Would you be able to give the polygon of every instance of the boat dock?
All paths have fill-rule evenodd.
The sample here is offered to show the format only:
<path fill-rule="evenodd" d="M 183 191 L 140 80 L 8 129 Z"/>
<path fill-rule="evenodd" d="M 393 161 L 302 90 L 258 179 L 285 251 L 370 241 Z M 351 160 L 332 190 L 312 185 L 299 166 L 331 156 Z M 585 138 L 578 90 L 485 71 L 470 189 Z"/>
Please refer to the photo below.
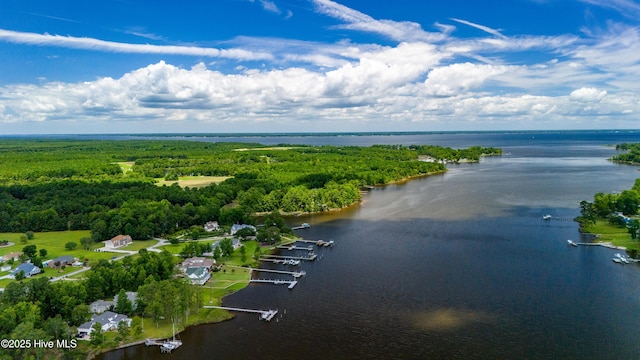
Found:
<path fill-rule="evenodd" d="M 300 260 L 286 259 L 265 258 L 260 258 L 260 261 L 269 261 L 276 264 L 293 265 L 295 266 L 300 264 Z"/>
<path fill-rule="evenodd" d="M 260 314 L 260 320 L 270 321 L 278 312 L 278 310 L 258 310 L 237 308 L 207 305 L 209 306 L 202 306 L 205 308 L 221 309 L 223 310 L 240 312 L 255 313 Z"/>
<path fill-rule="evenodd" d="M 296 242 L 311 243 L 316 245 L 319 247 L 323 247 L 321 246 L 327 247 L 335 245 L 333 240 L 329 241 L 317 240 L 296 240 Z"/>
<path fill-rule="evenodd" d="M 283 280 L 277 279 L 273 280 L 259 279 L 252 279 L 251 278 L 250 283 L 270 283 L 278 285 L 287 284 L 289 284 L 288 289 L 293 289 L 297 284 L 298 280 Z"/>
<path fill-rule="evenodd" d="M 314 247 L 310 246 L 306 247 L 301 247 L 293 245 L 288 245 L 290 246 L 282 245 L 284 246 L 279 246 L 276 248 L 292 251 L 297 250 L 312 251 Z"/>
<path fill-rule="evenodd" d="M 296 271 L 294 272 L 290 271 L 274 270 L 270 269 L 250 268 L 251 271 L 264 272 L 276 273 L 292 275 L 294 278 L 298 278 L 303 276 L 307 274 L 306 273 L 305 271 Z"/>
<path fill-rule="evenodd" d="M 294 230 L 298 230 L 310 228 L 310 225 L 308 223 L 304 223 L 299 226 L 293 227 L 290 229 Z"/>
<path fill-rule="evenodd" d="M 259 259 L 263 260 L 274 259 L 295 260 L 301 260 L 312 261 L 316 259 L 318 255 L 314 254 L 309 254 L 309 256 L 307 257 L 288 256 L 268 255 L 264 255 Z"/>
<path fill-rule="evenodd" d="M 623 250 L 627 250 L 623 247 L 619 247 L 614 245 L 610 243 L 590 243 L 578 242 L 574 242 L 575 245 L 590 246 L 599 246 L 612 249 Z"/>
<path fill-rule="evenodd" d="M 176 349 L 180 347 L 182 345 L 182 341 L 178 340 L 162 340 L 147 338 L 144 342 L 146 346 L 159 346 L 162 353 L 171 353 L 171 351 Z"/>

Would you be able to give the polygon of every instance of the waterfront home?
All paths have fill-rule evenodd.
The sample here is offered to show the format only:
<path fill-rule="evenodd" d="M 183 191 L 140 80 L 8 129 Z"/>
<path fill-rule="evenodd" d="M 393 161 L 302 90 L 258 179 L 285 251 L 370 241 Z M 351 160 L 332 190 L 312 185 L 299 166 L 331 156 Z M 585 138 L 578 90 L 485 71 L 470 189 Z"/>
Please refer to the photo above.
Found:
<path fill-rule="evenodd" d="M 202 285 L 208 281 L 211 276 L 210 272 L 208 271 L 206 267 L 202 266 L 203 267 L 192 267 L 187 269 L 185 273 L 190 282 L 195 285 Z"/>
<path fill-rule="evenodd" d="M 17 274 L 22 271 L 24 274 L 26 278 L 28 278 L 41 272 L 40 268 L 30 263 L 26 262 L 21 264 L 9 274 L 9 277 L 15 279 L 16 274 Z"/>
<path fill-rule="evenodd" d="M 210 232 L 220 230 L 220 227 L 217 221 L 210 221 L 206 223 L 205 222 L 204 227 L 205 231 Z"/>
<path fill-rule="evenodd" d="M 95 323 L 100 323 L 103 332 L 109 331 L 116 330 L 119 323 L 125 321 L 130 327 L 131 323 L 131 319 L 124 315 L 115 313 L 110 311 L 108 311 L 101 314 L 92 316 L 91 320 L 80 325 L 77 329 L 80 336 L 89 335 L 93 331 L 93 327 Z"/>
<path fill-rule="evenodd" d="M 202 257 L 191 257 L 193 258 L 188 258 L 183 261 L 179 267 L 182 272 L 186 272 L 188 268 L 202 267 L 206 267 L 207 271 L 211 271 L 216 262 L 214 259 L 209 259 Z"/>
<path fill-rule="evenodd" d="M 126 246 L 132 243 L 132 239 L 131 236 L 127 235 L 117 235 L 117 236 L 109 240 L 104 241 L 106 249 L 107 248 L 117 248 Z"/>
<path fill-rule="evenodd" d="M 232 241 L 232 245 L 234 250 L 236 250 L 242 246 L 243 246 L 239 239 L 237 238 L 233 238 Z"/>
<path fill-rule="evenodd" d="M 243 224 L 233 224 L 230 230 L 230 234 L 233 235 L 237 233 L 240 230 L 247 228 L 251 229 L 255 234 L 257 228 L 251 225 Z"/>
<path fill-rule="evenodd" d="M 112 308 L 114 305 L 115 307 L 115 302 L 113 301 L 97 300 L 90 304 L 90 312 L 94 313 L 95 314 L 100 314 L 105 312 Z"/>

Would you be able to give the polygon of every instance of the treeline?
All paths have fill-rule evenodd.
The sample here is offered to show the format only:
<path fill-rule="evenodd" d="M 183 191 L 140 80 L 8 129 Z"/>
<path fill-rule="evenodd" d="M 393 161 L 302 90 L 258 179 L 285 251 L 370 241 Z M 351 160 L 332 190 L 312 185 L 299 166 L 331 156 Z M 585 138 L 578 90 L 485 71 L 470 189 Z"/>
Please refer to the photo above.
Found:
<path fill-rule="evenodd" d="M 616 150 L 621 151 L 628 151 L 625 153 L 621 153 L 613 156 L 611 159 L 616 162 L 625 163 L 636 164 L 640 164 L 640 143 L 624 143 L 616 145 Z"/>
<path fill-rule="evenodd" d="M 434 146 L 430 145 L 416 145 L 414 146 L 410 146 L 409 148 L 417 151 L 421 155 L 425 155 L 441 161 L 444 160 L 454 162 L 458 162 L 462 160 L 465 160 L 469 162 L 478 162 L 482 156 L 497 156 L 502 155 L 502 149 L 490 147 L 486 148 L 475 146 L 465 149 L 455 149 L 447 147 Z"/>
<path fill-rule="evenodd" d="M 616 213 L 621 213 L 628 216 L 637 215 L 640 204 L 640 179 L 637 179 L 630 190 L 625 190 L 619 193 L 595 193 L 593 202 L 586 201 L 581 201 L 580 205 L 581 211 L 581 215 L 576 219 L 580 222 L 594 222 L 599 218 L 608 219 L 612 222 L 620 222 L 621 217 L 617 216 Z"/>
<path fill-rule="evenodd" d="M 251 215 L 257 212 L 313 212 L 345 207 L 359 201 L 362 186 L 383 184 L 420 175 L 446 171 L 444 164 L 419 161 L 419 156 L 426 155 L 445 160 L 476 159 L 485 154 L 500 154 L 500 149 L 475 147 L 460 150 L 430 146 L 377 146 L 367 147 L 345 146 L 279 146 L 267 148 L 259 144 L 208 143 L 181 141 L 96 141 L 2 140 L 0 144 L 0 232 L 16 232 L 90 229 L 94 241 L 106 240 L 118 234 L 129 234 L 135 239 L 145 239 L 168 234 L 216 219 L 222 226 L 240 222 L 252 223 Z M 201 188 L 187 188 L 153 185 L 158 178 L 175 178 L 181 176 L 207 176 L 211 175 L 230 176 L 226 181 Z M 123 171 L 118 164 L 126 161 L 131 170 Z"/>

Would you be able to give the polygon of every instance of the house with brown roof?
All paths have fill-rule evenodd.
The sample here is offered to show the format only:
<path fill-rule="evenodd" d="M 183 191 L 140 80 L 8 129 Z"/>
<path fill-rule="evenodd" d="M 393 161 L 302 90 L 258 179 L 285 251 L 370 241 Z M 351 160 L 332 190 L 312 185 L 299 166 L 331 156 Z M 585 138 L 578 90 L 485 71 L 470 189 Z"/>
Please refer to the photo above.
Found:
<path fill-rule="evenodd" d="M 127 235 L 118 235 L 110 240 L 104 241 L 106 249 L 107 248 L 117 248 L 121 247 L 126 246 L 132 243 L 132 239 L 131 236 Z"/>
<path fill-rule="evenodd" d="M 18 261 L 20 256 L 22 255 L 22 252 L 13 252 L 2 256 L 2 260 L 4 261 L 8 261 L 13 259 L 14 261 Z"/>

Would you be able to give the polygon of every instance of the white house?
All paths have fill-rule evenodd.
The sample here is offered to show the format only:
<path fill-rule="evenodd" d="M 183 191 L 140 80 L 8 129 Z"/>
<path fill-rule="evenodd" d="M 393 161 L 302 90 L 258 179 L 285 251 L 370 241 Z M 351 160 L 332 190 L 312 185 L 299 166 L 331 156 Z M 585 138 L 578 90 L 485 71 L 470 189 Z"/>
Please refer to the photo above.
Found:
<path fill-rule="evenodd" d="M 185 273 L 187 277 L 192 284 L 202 285 L 208 281 L 211 276 L 210 272 L 208 271 L 206 267 L 203 266 L 199 267 L 192 267 L 187 269 Z"/>
<path fill-rule="evenodd" d="M 130 327 L 131 323 L 131 319 L 124 315 L 115 313 L 110 311 L 107 311 L 102 314 L 98 315 L 94 315 L 91 320 L 82 324 L 78 328 L 78 334 L 82 336 L 90 334 L 93 330 L 94 323 L 100 323 L 103 331 L 107 331 L 116 330 L 119 323 L 125 321 Z"/>
<path fill-rule="evenodd" d="M 131 236 L 127 235 L 117 235 L 117 236 L 109 240 L 104 241 L 106 249 L 107 248 L 117 248 L 121 247 L 126 246 L 132 243 L 132 239 Z"/>
<path fill-rule="evenodd" d="M 206 223 L 205 222 L 204 227 L 205 231 L 210 232 L 220 230 L 220 227 L 217 221 L 210 221 Z"/>

